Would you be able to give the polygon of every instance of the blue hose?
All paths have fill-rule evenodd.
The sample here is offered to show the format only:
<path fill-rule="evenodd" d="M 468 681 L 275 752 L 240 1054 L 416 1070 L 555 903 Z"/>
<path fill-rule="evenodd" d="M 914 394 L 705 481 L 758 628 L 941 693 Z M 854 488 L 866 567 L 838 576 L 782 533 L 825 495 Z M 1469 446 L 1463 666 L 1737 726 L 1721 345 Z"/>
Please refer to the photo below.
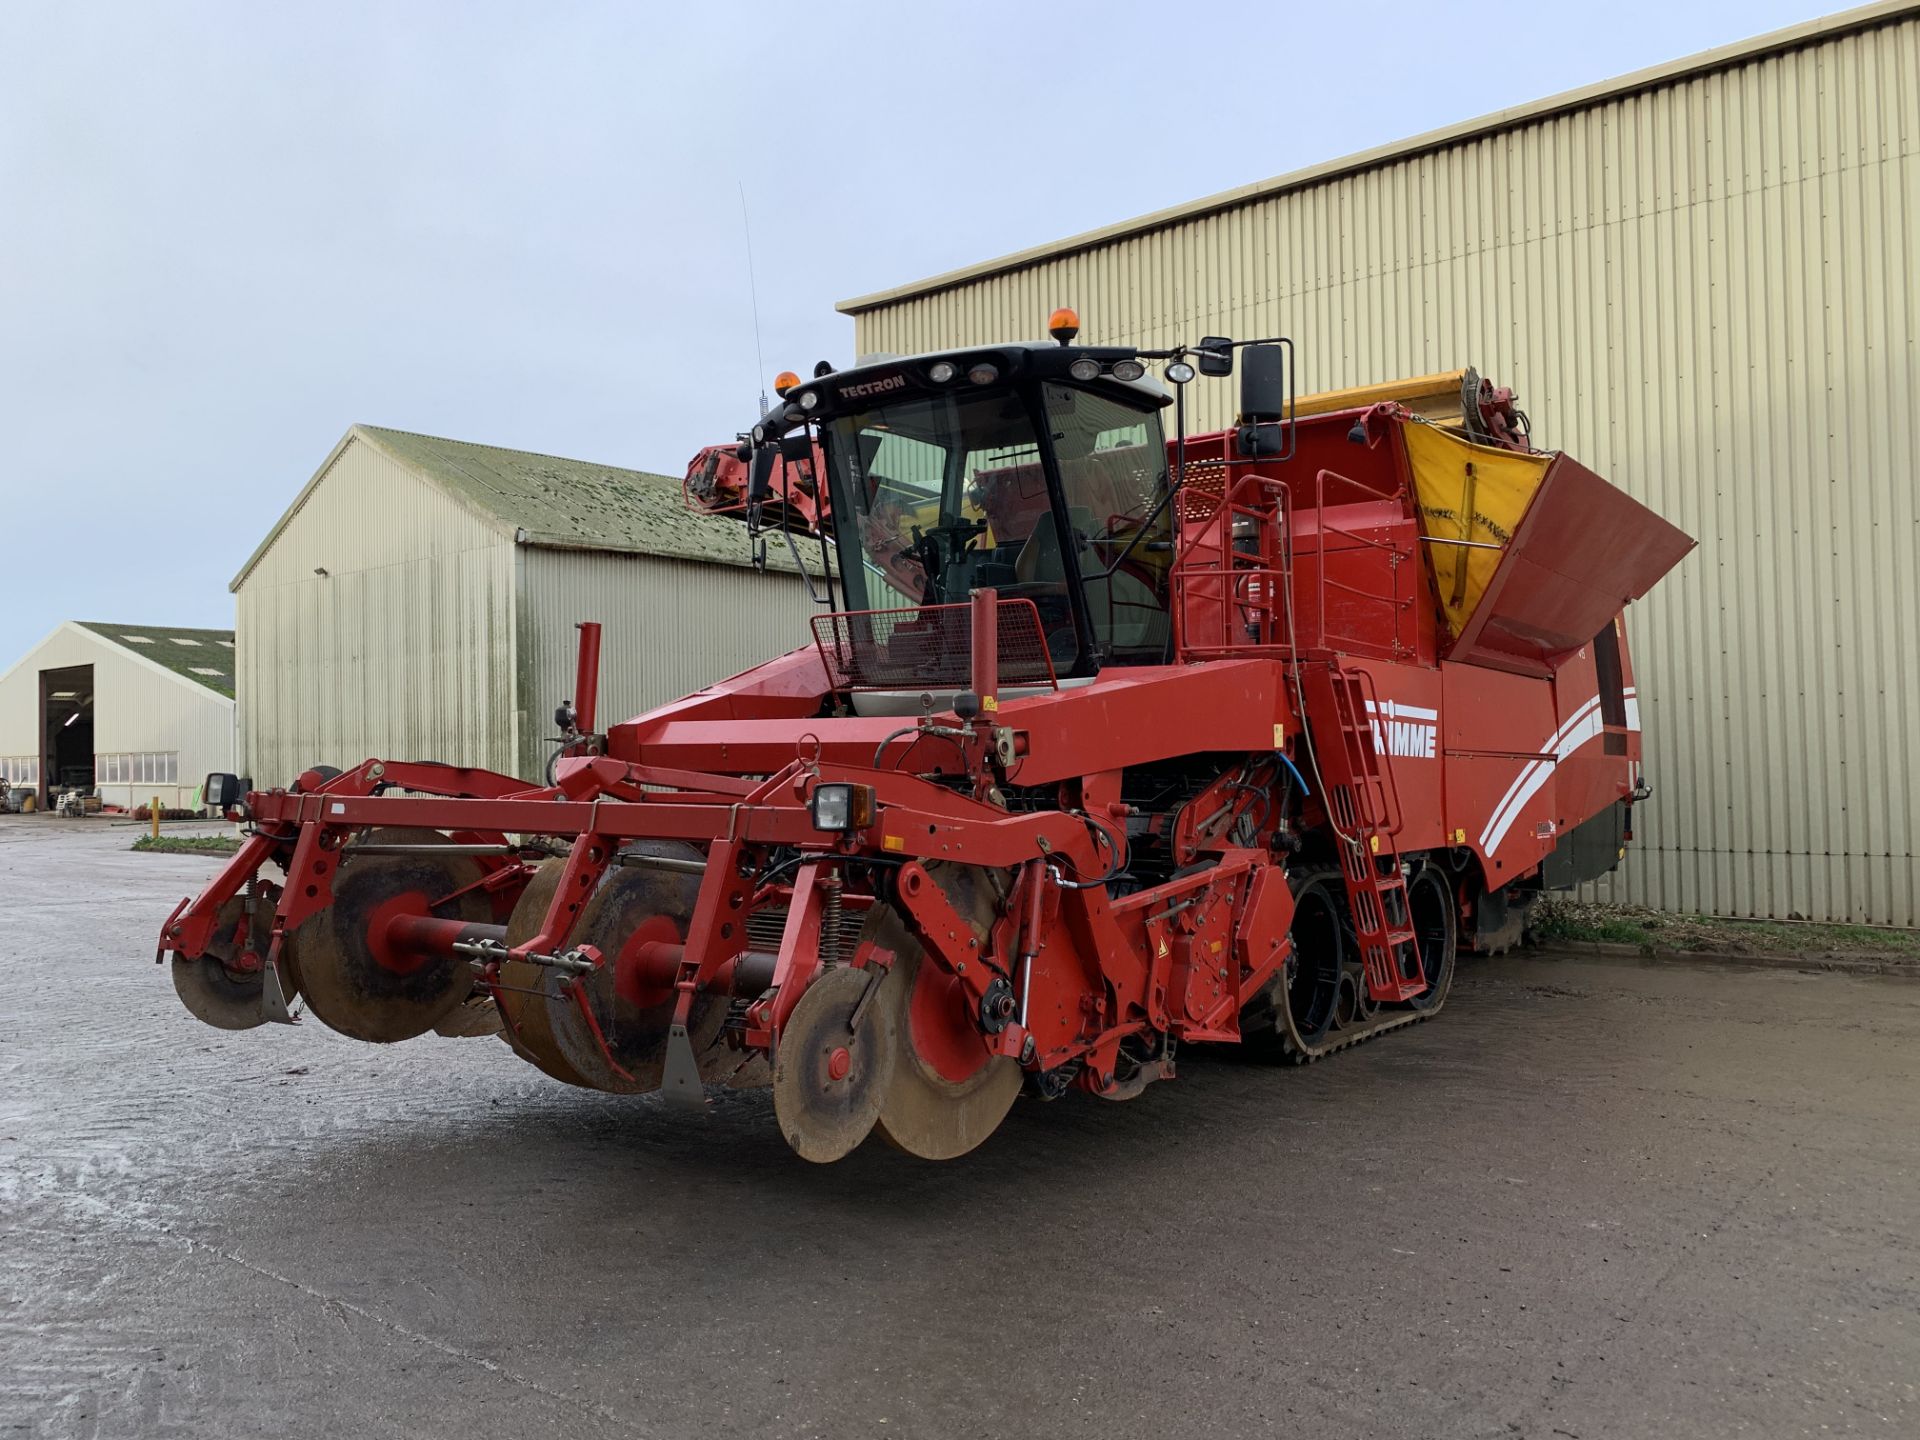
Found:
<path fill-rule="evenodd" d="M 1283 752 L 1276 750 L 1275 755 L 1287 767 L 1300 787 L 1303 796 L 1311 797 L 1311 791 L 1301 773 L 1289 757 Z"/>

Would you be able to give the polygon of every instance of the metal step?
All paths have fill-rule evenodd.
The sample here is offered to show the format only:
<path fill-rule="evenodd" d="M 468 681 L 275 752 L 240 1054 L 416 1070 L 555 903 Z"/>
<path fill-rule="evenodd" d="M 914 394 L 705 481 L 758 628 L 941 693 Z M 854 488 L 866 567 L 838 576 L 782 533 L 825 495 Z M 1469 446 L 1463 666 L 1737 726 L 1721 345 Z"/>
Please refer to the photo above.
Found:
<path fill-rule="evenodd" d="M 1379 1003 L 1417 998 L 1427 987 L 1413 930 L 1403 867 L 1391 835 L 1398 827 L 1398 807 L 1390 776 L 1383 770 L 1366 710 L 1363 677 L 1342 669 L 1337 662 L 1309 662 L 1301 665 L 1302 688 L 1308 704 L 1307 722 L 1326 791 L 1324 800 L 1339 838 L 1340 861 L 1370 997 Z"/>

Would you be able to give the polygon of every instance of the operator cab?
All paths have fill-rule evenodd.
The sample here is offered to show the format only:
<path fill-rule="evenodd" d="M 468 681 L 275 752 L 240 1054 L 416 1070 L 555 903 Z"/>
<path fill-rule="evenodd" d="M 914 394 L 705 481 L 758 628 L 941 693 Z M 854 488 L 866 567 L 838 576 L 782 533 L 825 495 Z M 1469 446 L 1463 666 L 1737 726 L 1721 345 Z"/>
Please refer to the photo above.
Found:
<path fill-rule="evenodd" d="M 764 448 L 803 426 L 813 428 L 826 458 L 836 559 L 847 612 L 896 611 L 965 604 L 977 588 L 992 587 L 1002 600 L 1032 601 L 1053 671 L 1062 681 L 1091 676 L 1104 664 L 1162 664 L 1170 654 L 1174 518 L 1161 413 L 1174 397 L 1143 368 L 1133 349 L 1076 346 L 1063 342 L 998 345 L 872 362 L 792 386 L 753 434 Z"/>

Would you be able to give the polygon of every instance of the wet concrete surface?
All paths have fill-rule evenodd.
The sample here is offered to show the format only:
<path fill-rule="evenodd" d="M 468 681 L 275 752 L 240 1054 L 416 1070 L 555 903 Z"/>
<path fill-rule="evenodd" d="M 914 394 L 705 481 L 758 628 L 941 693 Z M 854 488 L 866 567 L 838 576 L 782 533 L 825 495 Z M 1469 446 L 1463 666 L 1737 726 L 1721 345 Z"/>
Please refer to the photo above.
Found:
<path fill-rule="evenodd" d="M 1466 963 L 1444 1016 L 1301 1072 L 1200 1055 L 1131 1104 L 1023 1102 L 983 1150 L 945 1167 L 911 1161 L 874 1142 L 833 1168 L 797 1161 L 779 1139 L 765 1094 L 725 1096 L 704 1116 L 554 1085 L 489 1038 L 364 1047 L 311 1024 L 223 1035 L 191 1020 L 150 958 L 158 923 L 218 862 L 126 852 L 129 831 L 44 818 L 0 821 L 0 1436 L 998 1436 L 1002 1435 L 1637 1436 L 1920 1435 L 1920 984 L 1883 978 L 1532 958 Z"/>

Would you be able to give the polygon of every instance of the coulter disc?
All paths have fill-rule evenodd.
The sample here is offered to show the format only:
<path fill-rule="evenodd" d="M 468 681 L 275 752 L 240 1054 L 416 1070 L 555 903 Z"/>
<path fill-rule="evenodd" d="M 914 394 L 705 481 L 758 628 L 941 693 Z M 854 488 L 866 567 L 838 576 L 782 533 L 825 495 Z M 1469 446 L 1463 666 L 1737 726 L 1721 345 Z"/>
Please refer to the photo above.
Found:
<path fill-rule="evenodd" d="M 170 964 L 174 986 L 182 1003 L 196 1018 L 213 1027 L 233 1031 L 249 1029 L 265 1023 L 261 1002 L 264 975 L 260 972 L 240 972 L 227 968 L 239 951 L 236 935 L 238 924 L 246 909 L 245 896 L 236 895 L 219 909 L 211 943 L 199 958 L 189 959 L 175 953 Z"/>
<path fill-rule="evenodd" d="M 698 876 L 641 867 L 611 869 L 581 912 L 568 945 L 595 945 L 608 963 L 577 980 L 607 1045 L 604 1051 L 575 998 L 556 976 L 548 979 L 541 1004 L 557 1052 L 585 1085 L 616 1093 L 641 1093 L 657 1089 L 662 1082 L 668 1036 L 677 997 L 672 985 L 644 972 L 640 952 L 647 941 L 681 943 L 699 893 Z M 722 1062 L 739 1057 L 718 1043 L 730 1004 L 727 994 L 698 995 L 689 1020 L 689 1034 L 704 1079 L 717 1079 Z M 696 848 L 676 842 L 634 842 L 628 849 L 683 858 L 700 858 Z"/>
<path fill-rule="evenodd" d="M 870 983 L 886 983 L 887 977 L 863 968 L 837 966 L 820 973 L 802 995 L 780 1035 L 772 1082 L 775 1111 L 783 1137 L 800 1157 L 819 1164 L 838 1160 L 856 1148 L 874 1127 L 897 1055 L 892 1012 L 876 997 L 862 1008 Z"/>
<path fill-rule="evenodd" d="M 892 973 L 870 1009 L 888 1009 L 897 1054 L 884 1092 L 876 1129 L 892 1145 L 921 1158 L 939 1160 L 958 1157 L 979 1145 L 1000 1125 L 1022 1087 L 1022 1072 L 1014 1058 L 991 1053 L 962 982 L 925 955 L 920 943 L 892 907 L 875 907 L 861 938 L 896 954 Z M 971 867 L 930 866 L 928 870 L 950 901 L 984 939 L 995 914 L 998 902 L 984 872 Z"/>
<path fill-rule="evenodd" d="M 358 855 L 347 854 L 334 874 L 332 906 L 305 922 L 286 939 L 309 1011 L 332 1029 L 361 1040 L 386 1044 L 424 1034 L 468 997 L 474 981 L 466 958 L 422 956 L 393 951 L 386 942 L 386 925 L 398 915 L 431 915 L 470 922 L 490 921 L 493 909 L 486 893 L 472 888 L 483 877 L 481 867 L 467 855 Z M 440 831 L 388 826 L 367 833 L 379 843 L 430 846 L 449 843 Z"/>
<path fill-rule="evenodd" d="M 591 1083 L 569 1065 L 554 1039 L 548 1020 L 548 988 L 555 980 L 550 970 L 523 962 L 507 962 L 500 967 L 501 992 L 496 999 L 506 1022 L 500 1033 L 515 1053 L 553 1079 L 591 1089 Z M 543 861 L 525 887 L 509 919 L 505 941 L 511 947 L 526 943 L 539 933 L 567 863 L 557 858 Z"/>

